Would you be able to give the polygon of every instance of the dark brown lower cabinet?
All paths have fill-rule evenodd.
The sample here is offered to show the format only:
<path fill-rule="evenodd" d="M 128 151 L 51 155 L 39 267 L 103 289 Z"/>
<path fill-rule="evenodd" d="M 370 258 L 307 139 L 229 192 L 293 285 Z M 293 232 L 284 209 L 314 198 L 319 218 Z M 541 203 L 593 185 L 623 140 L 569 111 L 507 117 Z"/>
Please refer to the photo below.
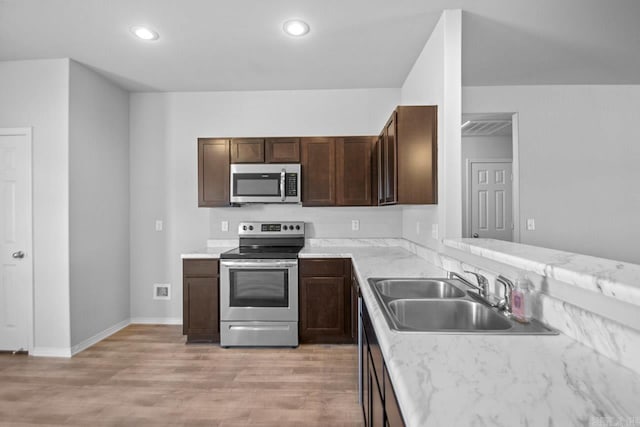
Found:
<path fill-rule="evenodd" d="M 362 403 L 364 418 L 364 425 L 368 427 L 386 426 L 391 427 L 401 427 L 405 426 L 393 387 L 387 371 L 387 367 L 382 355 L 365 303 L 363 301 L 362 308 L 363 335 L 362 360 L 362 366 L 363 390 Z"/>
<path fill-rule="evenodd" d="M 354 343 L 351 314 L 352 308 L 351 275 L 351 259 L 334 258 L 332 259 L 301 259 L 299 266 L 300 271 L 299 286 L 299 335 L 300 343 Z"/>
<path fill-rule="evenodd" d="M 218 260 L 212 259 L 184 259 L 183 264 L 183 334 L 187 336 L 187 342 L 219 342 L 220 337 L 219 326 L 219 285 Z"/>

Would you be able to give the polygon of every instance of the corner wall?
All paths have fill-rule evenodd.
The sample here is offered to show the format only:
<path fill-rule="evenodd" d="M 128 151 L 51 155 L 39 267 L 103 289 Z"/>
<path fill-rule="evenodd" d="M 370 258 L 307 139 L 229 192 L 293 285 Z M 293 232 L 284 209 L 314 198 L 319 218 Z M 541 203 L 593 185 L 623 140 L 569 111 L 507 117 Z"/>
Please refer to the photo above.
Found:
<path fill-rule="evenodd" d="M 461 147 L 460 121 L 461 117 L 461 61 L 462 15 L 461 10 L 445 10 L 439 20 L 424 48 L 407 77 L 401 89 L 401 104 L 406 105 L 438 105 L 438 204 L 430 206 L 403 206 L 403 228 L 402 237 L 437 250 L 441 247 L 440 240 L 445 237 L 450 238 L 461 237 L 461 169 L 460 165 Z M 432 234 L 434 224 L 438 230 L 435 239 Z"/>
<path fill-rule="evenodd" d="M 69 128 L 69 195 L 70 293 L 71 345 L 76 350 L 91 344 L 103 333 L 128 322 L 130 315 L 129 276 L 129 96 L 127 92 L 93 71 L 74 61 L 70 61 Z"/>
<path fill-rule="evenodd" d="M 637 187 L 640 180 L 640 128 L 636 126 L 640 104 L 640 86 L 573 85 L 569 86 L 530 86 L 464 87 L 463 92 L 463 113 L 518 112 L 519 120 L 520 204 L 520 234 L 522 243 L 640 264 L 640 192 Z M 535 219 L 536 231 L 528 231 L 525 226 L 527 217 Z"/>
<path fill-rule="evenodd" d="M 33 187 L 33 236 L 34 296 L 34 355 L 69 356 L 70 340 L 69 295 L 69 202 L 68 173 L 69 73 L 69 59 L 64 59 L 0 62 L 0 128 L 31 127 L 33 131 L 32 161 Z"/>

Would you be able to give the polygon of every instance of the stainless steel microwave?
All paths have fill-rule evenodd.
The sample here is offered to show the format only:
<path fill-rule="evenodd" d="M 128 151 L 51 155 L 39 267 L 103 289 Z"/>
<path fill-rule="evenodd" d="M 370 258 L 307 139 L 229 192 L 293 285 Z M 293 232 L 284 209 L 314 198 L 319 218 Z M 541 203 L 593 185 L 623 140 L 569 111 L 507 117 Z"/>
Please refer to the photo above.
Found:
<path fill-rule="evenodd" d="M 230 203 L 301 203 L 301 169 L 300 164 L 232 164 L 230 168 Z"/>

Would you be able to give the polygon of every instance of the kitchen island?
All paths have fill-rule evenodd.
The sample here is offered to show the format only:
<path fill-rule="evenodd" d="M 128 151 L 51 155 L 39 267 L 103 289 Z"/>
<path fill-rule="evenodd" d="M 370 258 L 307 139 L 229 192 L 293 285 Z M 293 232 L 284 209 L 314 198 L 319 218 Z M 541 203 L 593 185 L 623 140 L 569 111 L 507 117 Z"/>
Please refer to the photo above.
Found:
<path fill-rule="evenodd" d="M 364 301 L 367 307 L 407 426 L 466 426 L 470 425 L 509 426 L 525 425 L 538 426 L 606 425 L 612 421 L 620 423 L 640 421 L 638 398 L 640 394 L 640 376 L 564 335 L 546 336 L 403 333 L 391 331 L 367 281 L 370 277 L 445 277 L 446 271 L 401 247 L 368 247 L 306 246 L 298 256 L 311 258 L 343 256 L 352 258 Z"/>

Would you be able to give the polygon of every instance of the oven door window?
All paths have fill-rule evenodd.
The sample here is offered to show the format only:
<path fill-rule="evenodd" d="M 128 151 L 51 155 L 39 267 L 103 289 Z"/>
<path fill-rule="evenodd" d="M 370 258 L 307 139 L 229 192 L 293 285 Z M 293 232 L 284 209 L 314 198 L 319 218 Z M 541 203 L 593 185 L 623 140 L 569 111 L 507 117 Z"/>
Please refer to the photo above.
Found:
<path fill-rule="evenodd" d="M 289 290 L 288 269 L 232 269 L 229 271 L 230 285 L 230 299 L 229 303 L 230 307 L 289 307 Z"/>
<path fill-rule="evenodd" d="M 280 196 L 280 187 L 281 173 L 233 173 L 234 189 L 233 196 Z"/>

